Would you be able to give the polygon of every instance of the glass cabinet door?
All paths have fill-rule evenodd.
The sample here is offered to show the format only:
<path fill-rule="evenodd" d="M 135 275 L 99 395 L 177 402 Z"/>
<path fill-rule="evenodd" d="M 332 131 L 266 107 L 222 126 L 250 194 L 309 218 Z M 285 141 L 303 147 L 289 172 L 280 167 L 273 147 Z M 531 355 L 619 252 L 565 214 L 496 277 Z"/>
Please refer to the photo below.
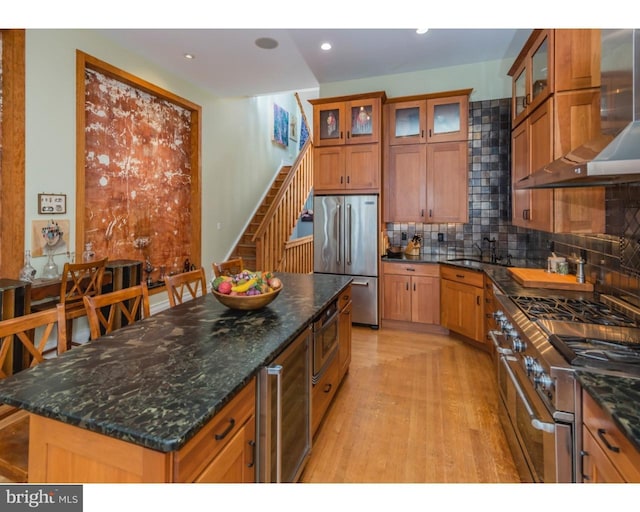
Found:
<path fill-rule="evenodd" d="M 430 99 L 427 103 L 427 119 L 428 125 L 427 142 L 446 142 L 468 140 L 468 96 L 453 96 L 444 98 Z"/>
<path fill-rule="evenodd" d="M 379 128 L 378 128 L 380 116 L 379 112 L 380 106 L 379 100 L 375 99 L 362 99 L 348 102 L 346 110 L 348 118 L 346 121 L 347 125 L 346 144 L 355 144 L 377 142 L 379 137 Z"/>
<path fill-rule="evenodd" d="M 318 146 L 329 146 L 345 144 L 344 123 L 344 103 L 329 103 L 314 107 L 314 127 L 315 139 L 314 143 Z"/>
<path fill-rule="evenodd" d="M 460 131 L 460 105 L 457 103 L 451 103 L 439 105 L 435 105 L 433 111 L 433 131 L 432 136 L 435 136 L 448 133 Z"/>
<path fill-rule="evenodd" d="M 412 101 L 400 102 L 387 104 L 389 124 L 389 131 L 388 136 L 390 145 L 397 145 L 418 143 L 422 143 L 426 142 L 426 100 L 414 100 Z"/>
<path fill-rule="evenodd" d="M 523 68 L 521 73 L 515 78 L 513 85 L 514 104 L 513 106 L 514 110 L 514 114 L 513 118 L 515 119 L 521 114 L 525 111 L 527 102 L 526 97 L 527 93 L 526 86 L 526 68 Z"/>
<path fill-rule="evenodd" d="M 545 38 L 532 55 L 531 77 L 532 81 L 532 101 L 534 100 L 548 88 L 548 78 L 549 68 L 548 70 L 549 59 L 548 38 Z"/>

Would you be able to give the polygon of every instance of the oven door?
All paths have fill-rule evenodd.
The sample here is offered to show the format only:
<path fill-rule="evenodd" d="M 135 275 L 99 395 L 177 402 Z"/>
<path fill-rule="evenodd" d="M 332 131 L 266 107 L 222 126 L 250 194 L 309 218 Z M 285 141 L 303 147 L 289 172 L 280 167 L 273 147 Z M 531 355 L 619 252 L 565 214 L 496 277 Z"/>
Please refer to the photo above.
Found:
<path fill-rule="evenodd" d="M 557 476 L 556 435 L 556 425 L 550 413 L 537 394 L 515 357 L 503 354 L 499 357 L 498 370 L 498 382 L 501 401 L 501 420 L 517 466 L 523 480 L 537 483 L 564 481 L 571 482 L 571 477 L 567 481 Z"/>
<path fill-rule="evenodd" d="M 338 346 L 339 336 L 338 322 L 339 318 L 337 304 L 337 302 L 331 304 L 323 313 L 320 318 L 313 324 L 313 376 L 315 384 L 321 375 L 326 364 L 328 363 Z"/>

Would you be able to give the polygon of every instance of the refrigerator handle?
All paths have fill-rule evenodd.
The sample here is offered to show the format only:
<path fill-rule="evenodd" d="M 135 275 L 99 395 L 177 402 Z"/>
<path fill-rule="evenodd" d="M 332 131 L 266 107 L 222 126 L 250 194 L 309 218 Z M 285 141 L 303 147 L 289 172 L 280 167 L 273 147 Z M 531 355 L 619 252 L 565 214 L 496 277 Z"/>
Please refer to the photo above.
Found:
<path fill-rule="evenodd" d="M 341 228 L 341 206 L 339 203 L 336 207 L 336 216 L 337 232 L 336 255 L 336 263 L 340 264 L 341 262 L 342 237 Z"/>
<path fill-rule="evenodd" d="M 267 368 L 267 375 L 276 375 L 276 440 L 277 446 L 275 451 L 276 455 L 276 478 L 275 483 L 281 483 L 282 447 L 282 372 L 283 368 L 282 365 L 275 365 Z"/>
<path fill-rule="evenodd" d="M 348 231 L 345 235 L 345 244 L 348 244 L 348 248 L 346 248 L 346 253 L 345 258 L 347 264 L 351 265 L 352 261 L 352 208 L 351 204 L 347 204 L 346 209 L 347 207 L 346 216 L 346 222 Z"/>

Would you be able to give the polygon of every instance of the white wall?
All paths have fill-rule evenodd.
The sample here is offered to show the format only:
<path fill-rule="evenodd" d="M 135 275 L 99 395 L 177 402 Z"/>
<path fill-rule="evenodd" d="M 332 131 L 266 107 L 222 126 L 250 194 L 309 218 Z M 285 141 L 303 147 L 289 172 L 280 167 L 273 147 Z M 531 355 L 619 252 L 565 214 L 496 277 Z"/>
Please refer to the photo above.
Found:
<path fill-rule="evenodd" d="M 487 100 L 511 97 L 511 78 L 506 74 L 514 61 L 497 60 L 475 64 L 465 65 L 406 73 L 383 76 L 347 81 L 320 84 L 320 93 L 322 97 L 329 97 L 377 91 L 385 91 L 388 98 L 453 90 L 472 88 L 471 101 Z"/>
<path fill-rule="evenodd" d="M 282 162 L 293 161 L 296 154 L 293 142 L 288 148 L 281 148 L 271 142 L 271 110 L 274 101 L 292 113 L 298 111 L 293 93 L 252 98 L 220 98 L 165 71 L 103 38 L 91 30 L 56 30 L 28 29 L 26 33 L 26 146 L 25 249 L 31 249 L 31 220 L 49 220 L 37 213 L 37 193 L 63 193 L 67 195 L 67 214 L 55 220 L 69 219 L 70 223 L 69 247 L 75 248 L 76 149 L 75 144 L 76 120 L 76 48 L 201 106 L 202 110 L 202 249 L 201 260 L 209 278 L 212 274 L 211 262 L 226 259 L 238 234 L 249 220 L 254 208 Z M 40 275 L 47 258 L 33 258 L 33 265 Z M 60 269 L 65 261 L 64 256 L 56 256 L 56 262 Z M 319 96 L 317 91 L 306 91 L 306 98 Z"/>

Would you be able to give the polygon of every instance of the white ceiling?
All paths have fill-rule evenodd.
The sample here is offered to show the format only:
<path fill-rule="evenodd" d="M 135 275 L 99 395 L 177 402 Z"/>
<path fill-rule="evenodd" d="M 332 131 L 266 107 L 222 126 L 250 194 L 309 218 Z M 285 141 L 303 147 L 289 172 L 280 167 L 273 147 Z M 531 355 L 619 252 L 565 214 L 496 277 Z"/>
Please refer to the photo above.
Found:
<path fill-rule="evenodd" d="M 515 58 L 531 32 L 531 29 L 432 29 L 423 35 L 417 35 L 414 29 L 218 29 L 99 29 L 101 33 L 115 42 L 200 86 L 220 96 L 250 96 L 316 88 L 324 83 L 460 65 L 492 60 Z M 272 50 L 260 49 L 255 44 L 255 39 L 269 37 L 278 41 L 278 47 Z M 328 40 L 334 48 L 328 52 L 322 51 L 319 46 Z M 184 53 L 194 53 L 195 60 L 184 59 Z"/>

